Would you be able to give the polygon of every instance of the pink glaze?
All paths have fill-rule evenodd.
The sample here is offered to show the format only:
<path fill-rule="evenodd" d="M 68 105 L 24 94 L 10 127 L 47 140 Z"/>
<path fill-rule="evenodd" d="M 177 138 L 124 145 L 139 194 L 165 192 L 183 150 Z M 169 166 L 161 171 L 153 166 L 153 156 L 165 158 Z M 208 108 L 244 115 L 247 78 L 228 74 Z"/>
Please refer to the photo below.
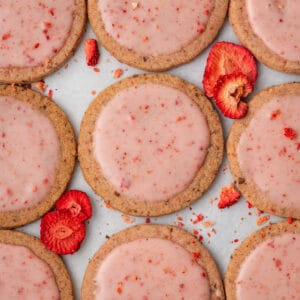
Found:
<path fill-rule="evenodd" d="M 37 204 L 47 195 L 53 184 L 60 155 L 60 147 L 58 137 L 51 123 L 48 118 L 27 104 L 16 99 L 9 97 L 0 96 L 0 164 L 1 168 L 0 177 L 0 211 L 11 211 L 31 207 Z"/>
<path fill-rule="evenodd" d="M 300 96 L 291 95 L 289 96 L 281 96 L 275 97 L 261 108 L 255 115 L 248 127 L 241 136 L 237 149 L 238 159 L 241 169 L 245 177 L 251 179 L 261 191 L 266 193 L 272 201 L 270 205 L 275 204 L 282 208 L 295 209 L 300 209 L 299 193 L 300 183 Z M 293 140 L 285 136 L 284 132 L 284 128 L 290 128 L 295 131 L 296 136 Z"/>
<path fill-rule="evenodd" d="M 166 86 L 150 84 L 146 84 L 128 88 L 121 91 L 108 102 L 97 119 L 93 136 L 95 156 L 100 165 L 105 176 L 118 192 L 129 197 L 150 201 L 164 200 L 184 190 L 192 180 L 205 159 L 210 139 L 209 130 L 204 116 L 197 106 L 189 97 L 178 90 Z"/>
<path fill-rule="evenodd" d="M 0 298 L 10 300 L 28 300 L 39 299 L 56 300 L 60 299 L 59 292 L 54 275 L 48 265 L 34 254 L 31 250 L 25 247 L 0 243 Z"/>
<path fill-rule="evenodd" d="M 267 47 L 285 59 L 293 61 L 300 61 L 300 17 L 299 19 L 300 4 L 300 0 L 246 0 L 247 9 L 250 23 L 253 30 L 263 41 Z"/>
<path fill-rule="evenodd" d="M 251 300 L 255 299 L 259 300 L 272 299 L 299 299 L 300 287 L 300 262 L 299 258 L 300 248 L 300 235 L 298 234 L 285 233 L 284 234 L 265 241 L 252 251 L 242 264 L 236 281 L 237 291 L 237 300 Z"/>
<path fill-rule="evenodd" d="M 204 32 L 211 12 L 214 7 L 214 0 L 163 0 L 116 1 L 106 0 L 99 0 L 98 5 L 104 24 L 106 31 L 120 44 L 139 53 L 147 55 L 153 55 L 166 54 L 178 51 Z"/>
<path fill-rule="evenodd" d="M 46 64 L 62 47 L 70 32 L 73 20 L 73 13 L 75 5 L 74 0 L 66 0 L 62 1 L 56 0 L 45 0 L 41 1 L 35 0 L 13 0 L 15 1 L 0 0 L 0 67 L 32 67 Z"/>
<path fill-rule="evenodd" d="M 170 241 L 156 238 L 141 239 L 120 245 L 112 250 L 100 265 L 94 280 L 96 286 L 95 293 L 95 299 L 140 299 L 144 300 L 175 299 L 201 300 L 210 299 L 210 290 L 206 272 L 202 268 L 195 260 L 192 254 L 177 244 Z"/>

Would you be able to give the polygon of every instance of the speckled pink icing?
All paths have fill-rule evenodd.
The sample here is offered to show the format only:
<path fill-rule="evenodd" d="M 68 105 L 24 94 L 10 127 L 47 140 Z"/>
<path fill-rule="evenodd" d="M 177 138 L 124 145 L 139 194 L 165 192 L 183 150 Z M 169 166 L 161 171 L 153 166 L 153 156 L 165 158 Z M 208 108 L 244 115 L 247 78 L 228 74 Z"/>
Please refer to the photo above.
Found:
<path fill-rule="evenodd" d="M 166 86 L 150 84 L 143 84 L 122 90 L 111 99 L 100 113 L 97 119 L 93 135 L 94 151 L 95 156 L 101 167 L 103 174 L 119 193 L 140 200 L 153 201 L 166 199 L 184 190 L 192 180 L 205 159 L 210 139 L 210 135 L 206 119 L 198 107 L 187 95 L 176 89 Z"/>
<path fill-rule="evenodd" d="M 116 1 L 106 0 L 99 0 L 98 5 L 104 24 L 106 31 L 120 44 L 139 53 L 147 55 L 153 55 L 166 54 L 178 51 L 204 32 L 211 12 L 214 7 L 214 0 L 163 0 Z"/>
<path fill-rule="evenodd" d="M 259 0 L 246 0 L 247 9 L 250 23 L 253 30 L 263 41 L 266 45 L 269 48 L 277 54 L 288 60 L 295 61 L 300 61 L 300 17 L 299 19 L 300 4 L 300 0 L 267 0 L 263 1 Z"/>
<path fill-rule="evenodd" d="M 55 279 L 51 269 L 45 262 L 40 259 L 29 249 L 25 247 L 0 243 L 0 299 L 19 300 L 19 299 L 26 300 L 40 299 L 51 300 L 60 300 L 59 291 L 55 281 Z"/>
<path fill-rule="evenodd" d="M 206 273 L 193 257 L 193 255 L 176 243 L 166 240 L 155 238 L 140 239 L 118 246 L 111 251 L 100 265 L 94 280 L 96 287 L 94 294 L 96 299 L 141 299 L 146 300 L 169 299 L 179 299 L 200 300 L 210 299 L 210 293 L 209 284 Z"/>
<path fill-rule="evenodd" d="M 255 299 L 259 300 L 272 299 L 299 299 L 300 289 L 300 262 L 299 258 L 300 248 L 300 235 L 298 234 L 285 233 L 285 234 L 266 240 L 254 249 L 241 265 L 239 273 L 236 280 L 237 294 L 237 300 L 251 300 Z"/>
<path fill-rule="evenodd" d="M 10 211 L 30 207 L 39 203 L 47 194 L 53 185 L 60 155 L 60 149 L 59 140 L 55 130 L 51 122 L 46 116 L 34 109 L 28 104 L 16 99 L 9 97 L 0 96 L 0 164 L 1 168 L 0 177 L 0 211 Z"/>
<path fill-rule="evenodd" d="M 55 55 L 62 47 L 70 32 L 73 20 L 73 13 L 75 6 L 75 0 L 66 0 L 62 1 L 56 0 L 44 0 L 40 1 L 36 0 L 13 0 L 15 1 L 0 0 L 0 67 L 32 67 L 42 65 Z"/>
<path fill-rule="evenodd" d="M 299 193 L 300 183 L 300 96 L 292 95 L 275 97 L 269 102 L 264 105 L 255 115 L 246 129 L 241 136 L 237 149 L 238 159 L 241 169 L 245 177 L 254 182 L 259 189 L 267 194 L 272 201 L 270 205 L 275 204 L 280 207 L 300 209 Z M 284 131 L 285 128 L 290 128 L 295 131 L 296 136 L 293 140 L 285 136 Z"/>

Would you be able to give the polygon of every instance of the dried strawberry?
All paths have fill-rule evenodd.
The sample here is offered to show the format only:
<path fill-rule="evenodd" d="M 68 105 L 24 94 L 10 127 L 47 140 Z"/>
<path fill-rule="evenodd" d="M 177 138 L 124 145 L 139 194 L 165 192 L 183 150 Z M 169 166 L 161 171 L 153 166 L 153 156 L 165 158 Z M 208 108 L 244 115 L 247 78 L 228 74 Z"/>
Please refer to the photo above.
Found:
<path fill-rule="evenodd" d="M 56 209 L 60 211 L 67 210 L 71 213 L 72 216 L 77 218 L 81 221 L 84 221 L 88 219 L 92 216 L 92 207 L 89 199 L 86 193 L 76 190 L 71 190 L 62 195 L 56 203 Z"/>
<path fill-rule="evenodd" d="M 245 102 L 241 101 L 241 97 L 245 97 L 252 91 L 252 87 L 248 80 L 247 76 L 241 73 L 236 74 L 235 73 L 226 75 L 221 75 L 214 89 L 214 96 L 216 104 L 223 114 L 225 116 L 230 118 L 237 119 L 241 118 L 245 116 L 248 110 L 248 106 Z"/>
<path fill-rule="evenodd" d="M 291 140 L 295 140 L 297 136 L 297 134 L 294 129 L 287 127 L 288 128 L 284 128 L 284 135 Z"/>
<path fill-rule="evenodd" d="M 95 39 L 86 39 L 85 42 L 85 46 L 84 51 L 85 49 L 86 62 L 88 66 L 93 66 L 97 65 L 99 58 L 100 55 L 97 42 Z"/>
<path fill-rule="evenodd" d="M 229 42 L 218 42 L 212 47 L 208 56 L 207 62 L 204 74 L 203 85 L 205 92 L 208 97 L 214 97 L 214 88 L 220 76 L 235 73 L 242 73 L 246 75 L 253 89 L 257 76 L 257 69 L 255 60 L 253 56 L 249 50 L 242 46 Z"/>
<path fill-rule="evenodd" d="M 230 186 L 224 187 L 222 189 L 220 195 L 220 200 L 218 204 L 218 208 L 220 208 L 220 209 L 228 207 L 236 203 L 239 199 L 241 195 L 239 191 L 235 189 L 234 185 L 232 184 L 228 185 Z"/>
<path fill-rule="evenodd" d="M 85 224 L 76 218 L 73 218 L 71 214 L 67 211 L 55 211 L 47 213 L 42 219 L 40 226 L 40 237 L 42 242 L 46 248 L 58 254 L 69 254 L 73 253 L 79 249 L 81 243 L 85 236 Z"/>

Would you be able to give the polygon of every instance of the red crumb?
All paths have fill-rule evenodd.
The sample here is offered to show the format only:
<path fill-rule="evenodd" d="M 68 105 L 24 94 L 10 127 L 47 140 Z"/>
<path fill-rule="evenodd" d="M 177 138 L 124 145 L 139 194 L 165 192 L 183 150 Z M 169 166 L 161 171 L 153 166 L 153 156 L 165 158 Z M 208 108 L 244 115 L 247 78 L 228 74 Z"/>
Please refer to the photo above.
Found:
<path fill-rule="evenodd" d="M 85 52 L 86 62 L 88 66 L 93 66 L 97 65 L 100 55 L 97 42 L 95 39 L 86 39 L 85 42 L 85 46 L 84 50 Z"/>
<path fill-rule="evenodd" d="M 247 205 L 249 209 L 254 207 L 253 206 L 250 202 L 249 202 L 247 200 Z"/>
<path fill-rule="evenodd" d="M 239 191 L 236 190 L 233 184 L 231 184 L 226 187 L 223 187 L 220 194 L 220 200 L 218 204 L 218 208 L 222 209 L 233 205 L 234 204 L 239 200 L 241 195 Z"/>
<path fill-rule="evenodd" d="M 290 225 L 291 224 L 293 223 L 293 218 L 291 217 L 289 217 L 287 221 Z"/>
<path fill-rule="evenodd" d="M 114 73 L 113 77 L 116 78 L 117 78 L 121 77 L 123 73 L 123 69 L 119 68 L 115 70 Z"/>
<path fill-rule="evenodd" d="M 270 218 L 270 216 L 268 215 L 264 215 L 266 216 L 263 216 L 257 219 L 256 222 L 257 225 L 261 225 L 268 221 Z"/>
<path fill-rule="evenodd" d="M 192 224 L 196 224 L 202 221 L 203 219 L 204 218 L 202 214 L 199 214 L 195 216 L 197 217 L 193 220 L 191 220 Z"/>
<path fill-rule="evenodd" d="M 91 92 L 92 95 L 95 95 L 96 93 L 95 89 L 94 91 L 93 89 Z"/>
<path fill-rule="evenodd" d="M 52 98 L 53 94 L 53 93 L 52 89 L 49 89 L 48 93 L 48 97 L 51 98 Z"/>
<path fill-rule="evenodd" d="M 284 135 L 291 140 L 295 140 L 297 136 L 296 132 L 291 128 L 284 128 Z"/>
<path fill-rule="evenodd" d="M 151 222 L 151 220 L 148 216 L 145 220 L 146 225 L 147 224 Z"/>
<path fill-rule="evenodd" d="M 122 214 L 122 216 L 121 216 L 124 222 L 128 223 L 132 223 L 136 220 L 135 219 L 128 216 Z"/>
<path fill-rule="evenodd" d="M 10 38 L 11 38 L 11 33 L 7 33 L 2 35 L 2 40 L 6 40 Z"/>
<path fill-rule="evenodd" d="M 100 69 L 96 67 L 93 68 L 94 72 L 99 73 L 100 71 Z"/>

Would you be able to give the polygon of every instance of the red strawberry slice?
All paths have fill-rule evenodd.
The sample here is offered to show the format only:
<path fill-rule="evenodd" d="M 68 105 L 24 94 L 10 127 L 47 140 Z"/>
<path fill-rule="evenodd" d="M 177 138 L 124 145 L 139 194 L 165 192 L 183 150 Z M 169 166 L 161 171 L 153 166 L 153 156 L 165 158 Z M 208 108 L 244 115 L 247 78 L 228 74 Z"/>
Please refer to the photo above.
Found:
<path fill-rule="evenodd" d="M 239 73 L 238 74 L 232 73 L 234 74 L 224 75 L 220 76 L 214 89 L 214 96 L 216 104 L 223 114 L 225 116 L 230 118 L 237 119 L 241 118 L 245 116 L 248 110 L 248 106 L 245 102 L 241 101 L 241 97 L 246 97 L 252 90 L 252 86 L 248 79 L 246 75 Z"/>
<path fill-rule="evenodd" d="M 70 190 L 61 196 L 56 203 L 56 209 L 60 211 L 62 211 L 66 210 L 70 212 L 72 216 L 77 218 L 80 221 L 84 221 L 88 219 L 92 216 L 92 207 L 89 199 L 86 193 L 76 190 Z"/>
<path fill-rule="evenodd" d="M 220 76 L 223 75 L 235 73 L 241 73 L 245 74 L 248 78 L 251 85 L 254 86 L 257 76 L 257 68 L 255 60 L 253 56 L 249 50 L 242 46 L 229 42 L 217 42 L 211 49 L 207 59 L 207 62 L 204 74 L 203 85 L 205 92 L 208 97 L 214 97 L 214 88 Z"/>
<path fill-rule="evenodd" d="M 55 211 L 47 213 L 42 219 L 40 226 L 40 237 L 42 242 L 46 248 L 58 254 L 69 254 L 73 253 L 79 249 L 81 243 L 85 236 L 85 224 L 72 216 L 69 212 Z"/>
<path fill-rule="evenodd" d="M 84 49 L 86 58 L 86 62 L 88 66 L 93 66 L 97 65 L 99 58 L 100 55 L 97 42 L 95 39 L 86 39 L 85 42 L 85 47 Z"/>
<path fill-rule="evenodd" d="M 236 190 L 233 184 L 228 185 L 230 186 L 224 187 L 222 189 L 220 195 L 220 200 L 218 204 L 218 208 L 222 209 L 230 206 L 236 203 L 239 199 L 241 195 L 239 191 Z"/>

